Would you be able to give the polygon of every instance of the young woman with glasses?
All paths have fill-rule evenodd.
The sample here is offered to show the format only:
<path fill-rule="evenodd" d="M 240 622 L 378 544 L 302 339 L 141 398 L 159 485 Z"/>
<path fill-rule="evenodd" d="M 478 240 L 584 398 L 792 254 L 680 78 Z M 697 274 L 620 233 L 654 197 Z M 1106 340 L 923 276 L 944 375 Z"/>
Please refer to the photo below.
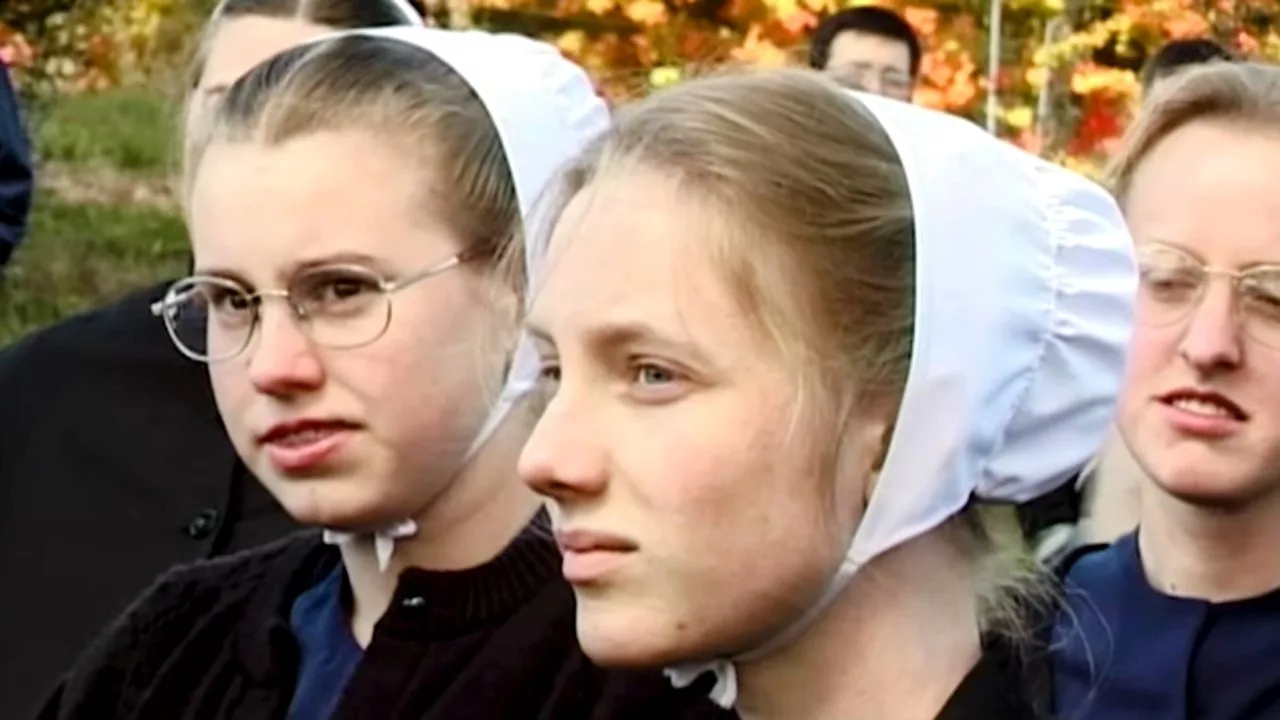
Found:
<path fill-rule="evenodd" d="M 0 505 L 0 574 L 26 590 L 9 598 L 0 620 L 0 635 L 9 639 L 0 649 L 0 717 L 27 717 L 94 636 L 160 573 L 176 564 L 231 554 L 274 541 L 299 528 L 241 462 L 222 427 L 210 388 L 208 370 L 176 351 L 162 323 L 148 312 L 148 306 L 164 296 L 172 278 L 33 333 L 0 353 L 0 483 L 6 498 Z M 273 54 L 336 29 L 422 24 L 422 17 L 404 0 L 221 0 L 201 32 L 178 125 L 184 136 L 194 136 L 216 101 L 237 78 Z M 31 537 L 41 537 L 39 554 L 31 552 Z"/>
<path fill-rule="evenodd" d="M 228 87 L 200 135 L 189 144 L 185 196 L 196 273 L 174 284 L 155 308 L 181 353 L 207 364 L 220 415 L 241 458 L 295 520 L 322 529 L 247 554 L 175 570 L 158 581 L 82 659 L 47 712 L 48 717 L 485 719 L 664 718 L 719 714 L 704 698 L 670 689 L 658 673 L 602 672 L 584 657 L 573 634 L 574 602 L 537 496 L 517 480 L 514 465 L 532 419 L 519 402 L 532 368 L 512 351 L 523 268 L 498 262 L 538 236 L 533 206 L 553 171 L 607 125 L 608 112 L 583 71 L 547 45 L 520 37 L 407 28 L 331 36 L 280 54 Z"/>

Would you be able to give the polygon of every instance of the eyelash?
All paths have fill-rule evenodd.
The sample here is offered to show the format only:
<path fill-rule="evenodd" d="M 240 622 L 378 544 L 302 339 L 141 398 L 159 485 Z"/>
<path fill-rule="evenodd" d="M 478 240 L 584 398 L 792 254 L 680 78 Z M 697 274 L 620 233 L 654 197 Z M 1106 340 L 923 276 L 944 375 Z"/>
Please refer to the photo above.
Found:
<path fill-rule="evenodd" d="M 629 362 L 628 369 L 629 381 L 639 385 L 651 387 L 655 385 L 665 386 L 678 381 L 680 373 L 664 365 L 650 361 L 641 361 Z M 550 360 L 545 360 L 539 365 L 538 378 L 539 383 L 554 384 L 560 381 L 560 367 L 557 362 Z M 646 382 L 641 377 L 647 373 L 657 373 L 666 379 L 656 381 Z"/>
<path fill-rule="evenodd" d="M 538 381 L 541 383 L 558 383 L 560 379 L 560 368 L 558 363 L 544 360 L 540 364 L 538 372 Z"/>
<path fill-rule="evenodd" d="M 676 372 L 662 365 L 652 362 L 641 361 L 631 364 L 632 379 L 638 384 L 647 385 L 659 384 L 664 385 L 674 382 L 678 379 Z M 666 376 L 668 379 L 664 381 L 657 381 L 657 383 L 646 383 L 640 378 L 648 371 L 655 371 L 660 374 Z"/>

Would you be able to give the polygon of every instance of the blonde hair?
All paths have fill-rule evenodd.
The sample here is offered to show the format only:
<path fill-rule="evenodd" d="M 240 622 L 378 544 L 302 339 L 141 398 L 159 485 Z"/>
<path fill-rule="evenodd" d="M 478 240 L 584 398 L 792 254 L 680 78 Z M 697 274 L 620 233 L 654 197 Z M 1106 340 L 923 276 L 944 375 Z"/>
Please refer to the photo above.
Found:
<path fill-rule="evenodd" d="M 423 211 L 442 212 L 459 235 L 469 256 L 495 261 L 507 244 L 521 244 L 521 217 L 514 183 L 498 132 L 484 105 L 467 82 L 447 64 L 424 49 L 397 40 L 366 36 L 349 36 L 318 41 L 280 53 L 236 82 L 223 98 L 205 132 L 190 146 L 188 173 L 195 177 L 208 145 L 219 142 L 250 142 L 274 147 L 299 137 L 327 131 L 359 130 L 393 143 L 423 168 L 429 168 L 438 181 L 423 189 Z"/>
<path fill-rule="evenodd" d="M 1127 132 L 1107 172 L 1110 187 L 1122 206 L 1126 203 L 1137 168 L 1162 140 L 1186 125 L 1203 120 L 1239 123 L 1280 130 L 1280 67 L 1260 63 L 1214 62 L 1184 69 L 1159 83 Z"/>
<path fill-rule="evenodd" d="M 599 177 L 635 166 L 656 170 L 682 184 L 682 195 L 703 201 L 733 222 L 710 249 L 744 312 L 775 345 L 796 373 L 804 425 L 829 468 L 852 409 L 869 397 L 901 399 L 908 373 L 913 342 L 915 281 L 913 215 L 905 170 L 888 136 L 875 118 L 834 83 L 812 71 L 790 69 L 711 77 L 686 82 L 622 109 L 611 129 L 565 170 L 557 209 Z M 958 550 L 971 560 L 984 629 L 1021 629 L 1021 601 L 1037 571 L 1010 508 L 971 507 L 951 525 Z"/>

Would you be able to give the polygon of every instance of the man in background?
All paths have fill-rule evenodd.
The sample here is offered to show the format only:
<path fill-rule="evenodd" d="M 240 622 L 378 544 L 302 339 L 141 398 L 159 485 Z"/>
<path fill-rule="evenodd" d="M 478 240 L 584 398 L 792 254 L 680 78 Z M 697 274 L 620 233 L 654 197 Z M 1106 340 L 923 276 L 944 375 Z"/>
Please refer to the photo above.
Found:
<path fill-rule="evenodd" d="M 812 38 L 810 48 L 810 66 L 829 74 L 844 86 L 910 102 L 915 87 L 921 60 L 921 45 L 918 37 L 906 20 L 892 11 L 881 7 L 863 6 L 840 11 L 821 22 Z"/>
<path fill-rule="evenodd" d="M 22 241 L 26 233 L 33 192 L 33 175 L 31 151 L 22 118 L 17 95 L 6 67 L 0 62 L 0 276 L 16 248 Z"/>
<path fill-rule="evenodd" d="M 1147 62 L 1142 69 L 1140 77 L 1144 96 L 1148 96 L 1157 84 L 1188 66 L 1217 61 L 1231 62 L 1236 60 L 1235 56 L 1228 50 L 1211 39 L 1203 38 L 1173 40 L 1165 44 Z"/>

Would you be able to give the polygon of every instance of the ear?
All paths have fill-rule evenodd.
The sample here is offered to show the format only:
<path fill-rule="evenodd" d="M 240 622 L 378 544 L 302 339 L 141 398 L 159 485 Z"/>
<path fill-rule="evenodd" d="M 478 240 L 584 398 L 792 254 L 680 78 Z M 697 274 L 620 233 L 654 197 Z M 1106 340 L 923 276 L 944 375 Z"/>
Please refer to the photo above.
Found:
<path fill-rule="evenodd" d="M 882 392 L 865 395 L 852 413 L 846 426 L 847 431 L 845 440 L 851 449 L 861 457 L 868 458 L 865 468 L 866 480 L 863 485 L 862 508 L 867 506 L 878 482 L 880 472 L 883 468 L 894 432 L 900 401 L 899 393 Z"/>

